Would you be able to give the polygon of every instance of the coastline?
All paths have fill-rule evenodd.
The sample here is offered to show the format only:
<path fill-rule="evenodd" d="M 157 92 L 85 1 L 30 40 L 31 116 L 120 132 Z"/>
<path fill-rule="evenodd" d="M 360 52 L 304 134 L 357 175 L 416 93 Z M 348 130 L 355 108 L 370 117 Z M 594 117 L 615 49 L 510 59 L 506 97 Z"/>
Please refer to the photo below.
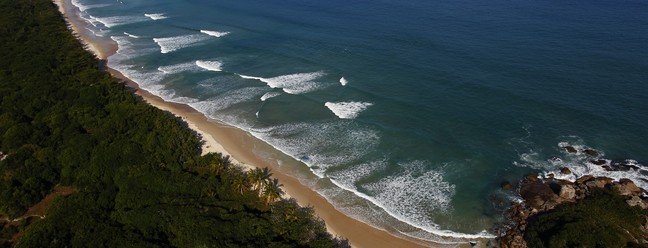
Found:
<path fill-rule="evenodd" d="M 188 105 L 166 101 L 162 98 L 140 88 L 137 84 L 114 69 L 107 67 L 105 69 L 114 77 L 124 81 L 133 91 L 137 95 L 150 105 L 169 112 L 181 118 L 187 123 L 188 127 L 200 134 L 203 141 L 203 153 L 212 152 L 218 152 L 230 156 L 232 162 L 239 164 L 248 169 L 267 167 L 271 168 L 273 172 L 273 177 L 279 179 L 282 184 L 287 197 L 295 198 L 300 205 L 313 207 L 317 215 L 326 222 L 327 230 L 334 235 L 338 235 L 349 240 L 353 247 L 411 247 L 470 246 L 467 240 L 465 244 L 453 244 L 449 245 L 397 235 L 385 230 L 379 229 L 368 224 L 352 218 L 339 211 L 322 196 L 282 170 L 281 166 L 270 161 L 261 154 L 256 154 L 254 150 L 275 151 L 279 152 L 275 148 L 240 129 L 212 120 Z M 87 23 L 79 17 L 78 9 L 71 4 L 70 0 L 54 0 L 71 28 L 83 44 L 100 59 L 105 60 L 117 51 L 117 45 L 111 41 L 98 39 L 86 29 L 82 27 Z"/>

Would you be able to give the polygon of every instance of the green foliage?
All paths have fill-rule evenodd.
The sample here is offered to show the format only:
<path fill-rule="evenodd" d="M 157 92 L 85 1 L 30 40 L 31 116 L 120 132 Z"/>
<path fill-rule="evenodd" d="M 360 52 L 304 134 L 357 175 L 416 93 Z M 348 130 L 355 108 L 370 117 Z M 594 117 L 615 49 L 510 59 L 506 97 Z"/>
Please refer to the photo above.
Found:
<path fill-rule="evenodd" d="M 269 179 L 269 170 L 257 170 L 255 179 L 220 154 L 200 155 L 200 139 L 180 119 L 144 103 L 108 74 L 98 68 L 100 62 L 85 50 L 70 33 L 52 2 L 48 0 L 0 0 L 0 71 L 0 151 L 8 155 L 0 164 L 0 214 L 12 218 L 23 215 L 28 208 L 43 199 L 55 185 L 73 186 L 78 192 L 54 200 L 45 218 L 27 226 L 18 247 L 157 247 L 161 246 L 202 247 L 323 247 L 349 246 L 346 242 L 332 237 L 311 209 L 299 207 L 294 201 L 276 201 L 281 192 L 278 181 Z M 7 227 L 2 230 L 0 237 L 4 240 L 21 230 Z"/>
<path fill-rule="evenodd" d="M 538 215 L 530 219 L 524 237 L 529 247 L 624 247 L 635 244 L 635 237 L 642 237 L 640 226 L 644 224 L 645 220 L 642 216 L 648 214 L 648 211 L 644 210 L 637 206 L 631 207 L 625 202 L 625 198 L 609 190 L 601 189 L 595 189 L 590 196 L 579 203 L 563 205 L 552 211 Z"/>

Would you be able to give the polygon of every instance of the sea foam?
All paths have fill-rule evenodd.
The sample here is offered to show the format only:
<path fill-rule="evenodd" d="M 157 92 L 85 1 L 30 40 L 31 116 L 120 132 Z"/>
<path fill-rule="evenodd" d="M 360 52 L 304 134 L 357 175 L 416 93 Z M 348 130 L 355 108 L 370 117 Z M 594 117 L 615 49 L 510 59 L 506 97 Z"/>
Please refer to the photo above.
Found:
<path fill-rule="evenodd" d="M 342 86 L 346 86 L 348 84 L 348 80 L 343 77 L 341 77 L 339 81 Z"/>
<path fill-rule="evenodd" d="M 214 71 L 218 72 L 222 71 L 222 62 L 218 61 L 213 61 L 197 60 L 196 62 L 195 60 L 195 65 L 197 65 L 197 66 L 210 71 Z"/>
<path fill-rule="evenodd" d="M 198 69 L 194 63 L 181 63 L 179 64 L 163 66 L 158 67 L 157 70 L 166 74 L 173 74 L 182 72 L 187 71 L 193 71 L 198 70 Z"/>
<path fill-rule="evenodd" d="M 268 78 L 256 77 L 252 76 L 240 75 L 239 76 L 245 79 L 253 79 L 261 81 L 265 83 L 272 88 L 280 88 L 285 92 L 291 94 L 300 94 L 310 92 L 316 90 L 321 87 L 320 83 L 312 81 L 326 75 L 322 72 L 313 72 L 311 73 L 300 73 L 280 76 L 276 77 Z"/>
<path fill-rule="evenodd" d="M 90 16 L 90 17 L 95 19 L 103 24 L 105 27 L 110 28 L 118 26 L 136 23 L 141 22 L 148 20 L 149 19 L 144 17 L 138 16 L 120 16 L 102 17 L 98 17 Z"/>
<path fill-rule="evenodd" d="M 583 141 L 578 138 L 570 137 L 570 140 L 560 141 L 557 147 L 560 151 L 561 155 L 555 156 L 548 158 L 535 151 L 531 150 L 525 153 L 519 154 L 519 161 L 513 162 L 516 166 L 532 168 L 543 171 L 541 175 L 547 177 L 552 173 L 554 178 L 573 181 L 579 177 L 586 175 L 592 175 L 598 177 L 605 176 L 617 180 L 624 178 L 632 179 L 638 186 L 648 190 L 648 166 L 642 164 L 632 159 L 628 159 L 621 161 L 616 161 L 635 167 L 636 169 L 609 171 L 602 166 L 608 166 L 613 167 L 612 160 L 605 158 L 604 152 L 587 146 Z M 588 155 L 583 151 L 588 150 L 594 150 L 598 153 L 597 156 Z M 572 173 L 568 174 L 564 174 L 560 172 L 563 167 L 569 168 Z M 574 153 L 567 152 L 564 147 L 573 147 L 576 152 Z M 605 162 L 601 165 L 597 165 L 592 162 L 598 160 Z"/>
<path fill-rule="evenodd" d="M 162 53 L 167 53 L 175 51 L 183 48 L 190 47 L 208 39 L 208 37 L 198 34 L 193 35 L 188 35 L 171 37 L 163 38 L 153 38 L 154 42 L 156 42 L 160 48 Z"/>
<path fill-rule="evenodd" d="M 110 4 L 84 4 L 77 0 L 72 0 L 71 3 L 76 7 L 82 12 L 83 12 L 89 9 L 100 8 L 110 6 Z"/>
<path fill-rule="evenodd" d="M 281 93 L 280 92 L 270 91 L 272 92 L 268 92 L 263 95 L 260 99 L 262 101 L 266 101 L 268 99 L 281 95 Z"/>
<path fill-rule="evenodd" d="M 145 13 L 144 16 L 149 18 L 153 20 L 159 20 L 169 18 L 163 13 L 154 13 L 148 14 L 150 13 Z"/>
<path fill-rule="evenodd" d="M 218 37 L 222 37 L 229 34 L 229 32 L 222 32 L 214 31 L 204 30 L 200 30 L 200 32 L 211 36 Z"/>
<path fill-rule="evenodd" d="M 127 32 L 123 32 L 124 34 L 132 38 L 140 38 L 140 36 L 134 35 Z"/>
<path fill-rule="evenodd" d="M 326 102 L 325 105 L 328 108 L 337 116 L 342 119 L 352 119 L 356 118 L 359 114 L 361 112 L 374 104 L 366 102 L 336 102 L 338 103 L 330 102 Z"/>

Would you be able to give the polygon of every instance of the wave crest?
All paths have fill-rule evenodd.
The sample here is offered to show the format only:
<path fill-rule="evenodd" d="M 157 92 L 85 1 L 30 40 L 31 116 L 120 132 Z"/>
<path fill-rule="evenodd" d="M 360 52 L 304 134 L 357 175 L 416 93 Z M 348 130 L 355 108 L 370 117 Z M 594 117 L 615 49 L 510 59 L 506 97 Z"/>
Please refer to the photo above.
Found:
<path fill-rule="evenodd" d="M 357 117 L 360 113 L 369 107 L 373 105 L 372 103 L 364 102 L 336 102 L 338 103 L 330 102 L 326 102 L 325 105 L 328 108 L 337 116 L 342 119 L 353 119 Z"/>

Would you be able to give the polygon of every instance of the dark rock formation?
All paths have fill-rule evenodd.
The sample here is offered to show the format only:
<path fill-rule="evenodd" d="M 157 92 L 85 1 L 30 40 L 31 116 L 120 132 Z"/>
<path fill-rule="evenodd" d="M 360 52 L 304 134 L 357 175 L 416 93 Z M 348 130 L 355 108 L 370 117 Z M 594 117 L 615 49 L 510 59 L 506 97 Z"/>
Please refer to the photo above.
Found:
<path fill-rule="evenodd" d="M 599 152 L 593 149 L 587 148 L 589 149 L 584 149 L 583 152 L 584 153 L 589 156 L 594 157 L 595 157 L 599 156 Z"/>
<path fill-rule="evenodd" d="M 564 146 L 566 147 L 561 147 L 567 151 L 569 153 L 576 154 L 578 152 L 576 148 L 572 146 Z"/>
<path fill-rule="evenodd" d="M 648 209 L 648 199 L 643 198 L 644 190 L 638 187 L 630 179 L 622 179 L 617 182 L 610 178 L 606 177 L 596 177 L 589 175 L 585 175 L 572 182 L 564 180 L 546 178 L 541 180 L 537 177 L 527 176 L 520 182 L 519 193 L 523 200 L 521 203 L 513 203 L 511 207 L 505 214 L 509 221 L 505 230 L 500 230 L 498 241 L 501 247 L 509 248 L 518 247 L 527 247 L 524 237 L 524 233 L 529 218 L 538 214 L 551 210 L 564 203 L 576 203 L 590 195 L 590 190 L 594 188 L 611 188 L 617 190 L 621 196 L 628 196 L 627 204 L 631 206 L 638 206 L 644 209 Z M 648 235 L 648 217 L 647 222 L 642 228 L 646 230 Z"/>
<path fill-rule="evenodd" d="M 566 167 L 562 167 L 564 168 L 561 168 L 561 173 L 567 175 L 571 174 L 572 173 L 570 169 Z"/>
<path fill-rule="evenodd" d="M 501 183 L 500 186 L 502 189 L 506 190 L 510 190 L 514 187 L 513 186 L 510 182 L 506 181 L 505 181 Z"/>
<path fill-rule="evenodd" d="M 604 165 L 608 162 L 606 160 L 602 159 L 599 159 L 595 160 L 590 160 L 591 163 L 597 165 Z"/>

